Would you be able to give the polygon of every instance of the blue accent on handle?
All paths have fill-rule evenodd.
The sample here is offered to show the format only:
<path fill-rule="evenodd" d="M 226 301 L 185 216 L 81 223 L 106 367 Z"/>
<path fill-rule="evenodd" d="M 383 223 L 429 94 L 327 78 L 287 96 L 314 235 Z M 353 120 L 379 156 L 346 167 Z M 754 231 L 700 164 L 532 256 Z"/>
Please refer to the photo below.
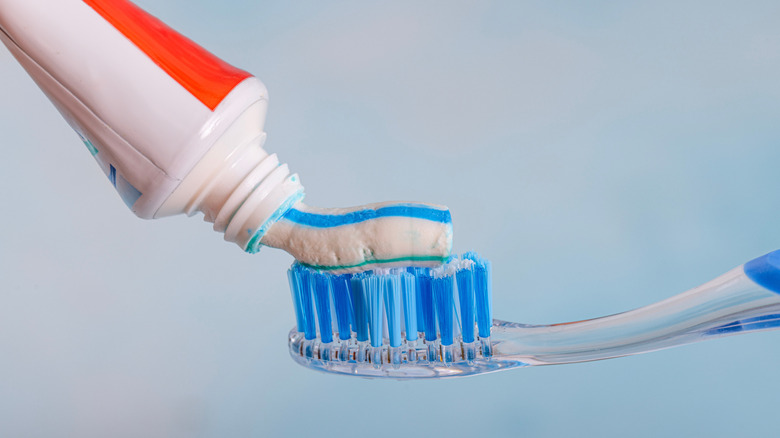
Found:
<path fill-rule="evenodd" d="M 717 335 L 740 332 L 774 328 L 780 326 L 780 314 L 771 314 L 740 320 L 711 329 L 706 332 L 707 335 Z"/>
<path fill-rule="evenodd" d="M 756 283 L 769 290 L 776 293 L 780 293 L 780 250 L 776 250 L 748 262 L 744 264 L 744 271 L 747 276 Z"/>
<path fill-rule="evenodd" d="M 287 220 L 305 226 L 320 228 L 327 228 L 353 224 L 385 217 L 404 217 L 420 219 L 443 223 L 451 223 L 450 211 L 437 209 L 421 204 L 399 204 L 375 209 L 365 209 L 337 215 L 303 212 L 294 208 L 290 209 L 283 217 Z"/>

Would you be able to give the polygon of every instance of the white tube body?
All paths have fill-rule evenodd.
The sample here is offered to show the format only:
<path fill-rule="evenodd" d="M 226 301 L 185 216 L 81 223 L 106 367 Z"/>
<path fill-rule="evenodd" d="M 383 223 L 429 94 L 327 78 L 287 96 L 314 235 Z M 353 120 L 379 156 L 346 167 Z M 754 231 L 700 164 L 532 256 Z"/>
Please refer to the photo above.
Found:
<path fill-rule="evenodd" d="M 264 138 L 263 128 L 267 105 L 267 90 L 258 79 L 220 60 L 125 0 L 0 0 L 0 38 L 82 139 L 124 201 L 137 216 L 144 218 L 203 211 L 218 231 L 232 230 L 226 238 L 251 251 L 250 242 L 260 243 L 258 233 L 303 194 L 297 178 L 262 149 Z"/>

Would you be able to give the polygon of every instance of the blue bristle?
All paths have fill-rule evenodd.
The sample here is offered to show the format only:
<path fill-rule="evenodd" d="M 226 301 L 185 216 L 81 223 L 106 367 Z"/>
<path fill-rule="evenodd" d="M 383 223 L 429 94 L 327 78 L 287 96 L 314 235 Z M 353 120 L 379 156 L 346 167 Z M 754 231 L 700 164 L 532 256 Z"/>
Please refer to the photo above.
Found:
<path fill-rule="evenodd" d="M 424 268 L 410 268 L 410 272 L 415 276 L 415 295 L 417 312 L 416 316 L 417 322 L 417 328 L 418 332 L 425 332 L 425 319 L 422 310 L 422 302 L 423 276 L 429 276 L 429 270 Z"/>
<path fill-rule="evenodd" d="M 296 263 L 288 270 L 288 279 L 292 296 L 295 313 L 297 330 L 303 333 L 305 324 L 301 301 L 300 269 L 300 265 Z"/>
<path fill-rule="evenodd" d="M 458 294 L 461 313 L 462 334 L 463 342 L 470 343 L 475 341 L 474 330 L 475 332 L 475 314 L 474 310 L 475 302 L 474 291 L 473 287 L 474 281 L 474 273 L 473 269 L 465 268 L 461 268 L 456 273 L 456 278 L 458 289 Z"/>
<path fill-rule="evenodd" d="M 383 290 L 381 277 L 374 275 L 364 277 L 362 281 L 368 303 L 369 315 L 368 314 L 370 339 L 371 346 L 376 347 L 382 346 L 384 325 L 383 302 Z"/>
<path fill-rule="evenodd" d="M 332 276 L 331 289 L 333 293 L 335 313 L 339 336 L 340 340 L 349 340 L 351 336 L 350 324 L 352 312 L 349 291 L 350 277 L 349 273 L 344 275 Z"/>
<path fill-rule="evenodd" d="M 415 348 L 427 349 L 427 360 L 451 361 L 455 351 L 462 351 L 461 357 L 473 360 L 479 352 L 473 345 L 464 346 L 462 350 L 438 350 L 435 345 L 450 346 L 461 340 L 466 344 L 473 344 L 478 336 L 484 340 L 490 336 L 492 321 L 492 308 L 491 263 L 474 253 L 466 253 L 461 260 L 452 257 L 447 264 L 434 269 L 416 267 L 399 270 L 367 271 L 362 273 L 337 275 L 314 270 L 295 262 L 287 272 L 295 311 L 297 329 L 307 341 L 318 339 L 324 344 L 332 343 L 336 337 L 342 341 L 356 340 L 369 343 L 373 347 L 370 360 L 377 366 L 387 359 L 398 365 L 403 358 L 414 358 Z M 404 346 L 405 341 L 417 341 L 421 336 L 427 344 L 410 344 L 411 350 L 382 351 L 383 344 L 393 348 Z M 349 344 L 342 344 L 337 360 L 348 360 Z M 357 349 L 357 361 L 367 360 L 360 358 L 363 350 Z M 489 355 L 489 342 L 487 350 L 480 350 L 482 355 Z M 323 355 L 331 350 L 321 350 Z"/>
<path fill-rule="evenodd" d="M 403 294 L 404 320 L 406 335 L 406 340 L 413 341 L 418 338 L 417 317 L 417 302 L 415 288 L 415 277 L 409 273 L 403 273 L 400 277 Z"/>
<path fill-rule="evenodd" d="M 331 314 L 330 298 L 331 294 L 329 278 L 325 274 L 313 273 L 314 283 L 314 294 L 317 313 L 317 318 L 320 331 L 320 338 L 323 343 L 329 343 L 333 341 L 333 334 Z"/>
<path fill-rule="evenodd" d="M 483 272 L 484 277 L 485 297 L 483 300 L 483 307 L 487 309 L 484 313 L 482 328 L 480 330 L 480 336 L 485 337 L 490 337 L 493 318 L 492 281 L 492 266 L 491 262 L 483 259 L 484 273 Z"/>
<path fill-rule="evenodd" d="M 426 341 L 433 341 L 437 339 L 435 311 L 434 301 L 432 287 L 432 277 L 426 274 L 422 274 L 417 277 L 417 285 L 420 295 L 420 313 L 422 314 L 423 324 L 423 329 Z"/>
<path fill-rule="evenodd" d="M 478 331 L 480 337 L 489 337 L 492 324 L 492 289 L 491 266 L 490 262 L 480 257 L 475 253 L 470 252 L 464 255 L 464 258 L 474 261 L 474 283 L 475 299 L 476 315 Z"/>
<path fill-rule="evenodd" d="M 384 300 L 387 324 L 388 326 L 389 342 L 391 347 L 398 347 L 402 345 L 401 324 L 401 304 L 402 296 L 400 275 L 386 275 L 382 277 L 384 285 Z"/>
<path fill-rule="evenodd" d="M 304 329 L 303 331 L 307 340 L 312 340 L 316 338 L 315 314 L 313 302 L 312 291 L 314 285 L 312 279 L 312 273 L 307 269 L 303 269 L 300 271 L 301 289 L 301 303 L 302 313 L 304 317 Z"/>
<path fill-rule="evenodd" d="M 434 277 L 432 287 L 438 321 L 440 336 L 442 345 L 452 345 L 454 338 L 453 313 L 454 315 L 453 289 L 452 276 Z"/>
<path fill-rule="evenodd" d="M 361 274 L 352 277 L 350 281 L 350 293 L 353 312 L 353 330 L 356 334 L 356 339 L 361 342 L 367 341 L 369 337 L 368 324 L 368 303 L 362 280 L 366 274 Z"/>

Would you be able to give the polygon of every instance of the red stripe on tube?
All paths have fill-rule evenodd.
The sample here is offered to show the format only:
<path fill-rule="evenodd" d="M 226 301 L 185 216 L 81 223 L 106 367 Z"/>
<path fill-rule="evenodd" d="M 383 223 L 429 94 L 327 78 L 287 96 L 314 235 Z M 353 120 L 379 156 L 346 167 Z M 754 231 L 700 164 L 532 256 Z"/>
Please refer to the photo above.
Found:
<path fill-rule="evenodd" d="M 132 3 L 125 0 L 83 0 L 86 3 L 142 51 L 171 77 L 212 111 L 236 85 L 252 75 L 225 62 Z"/>

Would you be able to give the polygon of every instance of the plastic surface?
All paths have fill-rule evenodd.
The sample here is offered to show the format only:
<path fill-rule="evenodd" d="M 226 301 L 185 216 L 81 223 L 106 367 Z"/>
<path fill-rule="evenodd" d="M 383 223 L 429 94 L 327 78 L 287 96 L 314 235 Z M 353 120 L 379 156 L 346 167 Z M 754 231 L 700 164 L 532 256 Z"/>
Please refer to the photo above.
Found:
<path fill-rule="evenodd" d="M 273 222 L 302 198 L 302 188 L 297 177 L 262 149 L 265 136 L 263 129 L 267 104 L 267 92 L 263 84 L 248 73 L 226 63 L 126 0 L 5 0 L 0 11 L 0 38 L 78 134 L 128 206 L 140 217 L 149 218 L 201 211 L 226 238 L 250 252 L 257 252 L 263 234 Z"/>
<path fill-rule="evenodd" d="M 87 4 L 152 60 L 159 67 L 197 99 L 213 111 L 234 87 L 252 75 L 223 61 L 130 2 L 125 0 L 82 0 Z"/>
<path fill-rule="evenodd" d="M 780 250 L 776 250 L 746 263 L 744 269 L 747 276 L 757 283 L 774 292 L 780 293 Z"/>
<path fill-rule="evenodd" d="M 112 165 L 117 179 L 133 187 L 141 194 L 135 199 L 124 199 L 138 216 L 149 219 L 192 168 L 243 111 L 254 102 L 265 98 L 265 90 L 261 83 L 257 93 L 231 93 L 242 81 L 260 82 L 249 77 L 232 83 L 220 101 L 221 107 L 213 111 L 182 85 L 147 53 L 85 2 L 80 0 L 5 0 L 2 5 L 0 21 L 4 43 L 79 135 L 94 148 L 93 155 L 108 176 Z M 191 62 L 195 65 L 214 65 L 201 62 L 207 52 L 199 48 L 176 56 L 179 62 Z M 173 36 L 174 31 L 157 22 L 157 31 Z M 94 2 L 101 4 L 128 4 L 124 1 L 113 0 Z M 173 53 L 159 57 L 160 61 L 174 58 Z"/>
<path fill-rule="evenodd" d="M 307 339 L 295 328 L 289 334 L 290 355 L 300 364 L 321 371 L 366 377 L 415 378 L 435 378 L 473 375 L 519 367 L 573 363 L 606 359 L 642 353 L 684 344 L 736 334 L 780 328 L 780 294 L 752 280 L 745 272 L 755 272 L 756 267 L 745 264 L 695 289 L 654 304 L 624 313 L 589 320 L 549 325 L 531 325 L 493 320 L 489 338 L 477 337 L 474 343 L 463 342 L 464 337 L 458 336 L 452 346 L 447 347 L 436 341 L 419 340 L 405 349 L 399 362 L 392 363 L 392 349 L 386 347 L 376 356 L 386 358 L 382 364 L 364 360 L 364 344 L 354 340 L 328 344 L 316 339 Z M 326 351 L 336 348 L 344 352 L 338 360 L 331 360 Z M 777 253 L 771 253 L 771 257 L 759 263 L 774 262 Z"/>

